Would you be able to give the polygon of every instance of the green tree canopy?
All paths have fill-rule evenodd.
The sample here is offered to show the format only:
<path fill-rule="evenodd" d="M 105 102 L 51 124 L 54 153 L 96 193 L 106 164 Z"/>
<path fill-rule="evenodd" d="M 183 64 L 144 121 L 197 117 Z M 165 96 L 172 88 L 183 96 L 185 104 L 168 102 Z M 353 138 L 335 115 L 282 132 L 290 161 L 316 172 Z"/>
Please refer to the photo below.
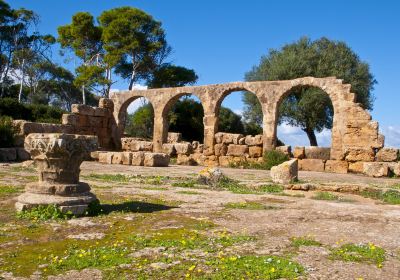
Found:
<path fill-rule="evenodd" d="M 165 34 L 160 22 L 155 20 L 152 16 L 139 9 L 130 7 L 120 7 L 103 12 L 98 19 L 103 29 L 102 39 L 106 52 L 106 59 L 117 62 L 116 68 L 116 72 L 129 81 L 129 89 L 132 89 L 134 83 L 140 79 L 146 79 L 169 54 L 171 50 L 166 41 Z"/>
<path fill-rule="evenodd" d="M 147 84 L 149 88 L 153 88 L 176 87 L 180 87 L 186 85 L 191 85 L 197 82 L 198 77 L 194 70 L 179 66 L 168 64 L 163 64 L 158 68 L 154 71 L 149 79 Z"/>
<path fill-rule="evenodd" d="M 259 65 L 254 66 L 245 76 L 246 81 L 279 80 L 285 80 L 308 76 L 319 77 L 335 76 L 352 85 L 352 90 L 356 95 L 356 102 L 361 103 L 364 109 L 372 110 L 374 98 L 372 91 L 376 81 L 370 71 L 368 63 L 362 61 L 346 43 L 323 38 L 313 41 L 305 37 L 294 43 L 284 45 L 280 50 L 270 50 L 267 55 L 262 57 Z M 307 135 L 312 146 L 317 146 L 315 133 L 332 127 L 333 111 L 331 102 L 327 94 L 320 89 L 305 87 L 293 88 L 285 100 L 281 103 L 279 109 L 280 121 L 299 126 Z M 245 118 L 251 122 L 259 125 L 262 118 L 261 107 L 254 94 L 244 93 L 243 100 L 246 105 Z"/>

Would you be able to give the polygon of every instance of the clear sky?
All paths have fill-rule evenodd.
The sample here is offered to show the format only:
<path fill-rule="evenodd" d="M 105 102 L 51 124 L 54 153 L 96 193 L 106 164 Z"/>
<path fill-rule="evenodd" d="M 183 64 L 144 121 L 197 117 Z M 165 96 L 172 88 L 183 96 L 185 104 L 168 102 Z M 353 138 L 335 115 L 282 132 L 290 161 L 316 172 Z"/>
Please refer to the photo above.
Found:
<path fill-rule="evenodd" d="M 259 62 L 260 57 L 271 48 L 278 48 L 284 44 L 292 42 L 304 35 L 314 39 L 324 36 L 334 40 L 344 40 L 362 59 L 370 64 L 372 72 L 378 82 L 374 91 L 376 99 L 372 117 L 380 123 L 380 127 L 386 136 L 388 145 L 400 146 L 400 91 L 398 85 L 400 81 L 400 1 L 394 0 L 381 1 L 363 0 L 330 1 L 304 0 L 281 1 L 251 0 L 244 1 L 234 0 L 193 0 L 189 1 L 179 0 L 64 0 L 13 0 L 7 2 L 14 8 L 23 7 L 33 10 L 41 16 L 40 32 L 56 35 L 57 27 L 71 22 L 72 15 L 80 11 L 87 11 L 98 17 L 102 11 L 115 7 L 124 6 L 132 6 L 142 9 L 162 22 L 167 34 L 167 39 L 174 51 L 171 60 L 176 64 L 195 69 L 199 76 L 198 85 L 243 80 L 244 73 Z M 240 94 L 229 96 L 224 104 L 238 112 L 242 107 Z M 127 82 L 121 81 L 116 87 L 127 88 Z"/>

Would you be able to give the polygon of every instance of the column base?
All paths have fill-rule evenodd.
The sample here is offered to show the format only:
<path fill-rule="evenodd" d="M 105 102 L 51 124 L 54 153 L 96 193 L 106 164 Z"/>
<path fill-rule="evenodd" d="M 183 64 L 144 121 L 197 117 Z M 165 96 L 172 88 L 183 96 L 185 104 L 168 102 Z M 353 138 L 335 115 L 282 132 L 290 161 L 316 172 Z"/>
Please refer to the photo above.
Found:
<path fill-rule="evenodd" d="M 71 212 L 73 214 L 78 216 L 83 215 L 86 211 L 89 204 L 97 200 L 96 196 L 93 193 L 89 192 L 73 195 L 75 196 L 62 196 L 46 194 L 42 194 L 32 193 L 27 192 L 18 196 L 15 206 L 18 211 L 28 210 L 41 205 L 54 205 L 58 206 L 63 213 Z"/>

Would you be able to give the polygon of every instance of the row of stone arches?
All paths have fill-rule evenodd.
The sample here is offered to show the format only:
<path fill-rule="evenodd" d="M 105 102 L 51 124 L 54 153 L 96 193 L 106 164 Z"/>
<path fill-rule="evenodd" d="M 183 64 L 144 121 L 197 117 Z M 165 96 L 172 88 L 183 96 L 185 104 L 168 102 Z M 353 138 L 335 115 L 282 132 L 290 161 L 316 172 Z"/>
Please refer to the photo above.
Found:
<path fill-rule="evenodd" d="M 218 115 L 222 102 L 226 96 L 235 91 L 249 91 L 256 95 L 261 105 L 263 114 L 263 150 L 275 149 L 277 137 L 278 113 L 279 105 L 294 87 L 315 87 L 324 91 L 330 97 L 334 112 L 332 131 L 331 158 L 342 158 L 346 144 L 346 128 L 352 121 L 360 119 L 367 121 L 371 120 L 370 115 L 354 102 L 355 96 L 350 90 L 350 85 L 344 84 L 340 80 L 333 77 L 323 78 L 306 77 L 293 80 L 283 81 L 239 82 L 202 86 L 197 86 L 173 88 L 166 88 L 143 90 L 137 90 L 114 93 L 111 98 L 114 103 L 114 116 L 117 127 L 116 133 L 121 137 L 124 128 L 127 106 L 137 98 L 144 97 L 152 104 L 154 111 L 154 123 L 153 142 L 155 151 L 162 151 L 162 144 L 166 142 L 168 130 L 167 114 L 179 98 L 186 95 L 192 95 L 197 97 L 203 106 L 204 114 L 203 122 L 204 126 L 204 134 L 205 154 L 213 154 L 214 136 L 218 129 Z M 378 138 L 378 130 L 371 138 Z"/>

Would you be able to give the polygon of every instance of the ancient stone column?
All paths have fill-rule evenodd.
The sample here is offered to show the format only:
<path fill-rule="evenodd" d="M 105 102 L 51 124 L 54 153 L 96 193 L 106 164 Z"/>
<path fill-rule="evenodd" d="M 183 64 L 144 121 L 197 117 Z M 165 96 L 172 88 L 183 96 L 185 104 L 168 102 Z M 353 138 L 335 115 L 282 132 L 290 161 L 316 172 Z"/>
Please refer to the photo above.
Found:
<path fill-rule="evenodd" d="M 25 139 L 25 148 L 31 155 L 36 164 L 39 174 L 39 181 L 26 185 L 25 192 L 19 196 L 15 206 L 18 211 L 32 208 L 41 205 L 47 205 L 54 204 L 58 206 L 62 212 L 71 212 L 76 215 L 81 215 L 86 211 L 88 204 L 96 200 L 96 196 L 90 192 L 90 188 L 88 184 L 83 182 L 79 182 L 80 166 L 82 161 L 90 157 L 90 152 L 97 150 L 97 136 L 92 136 L 50 133 L 46 134 L 34 133 L 28 135 Z"/>

